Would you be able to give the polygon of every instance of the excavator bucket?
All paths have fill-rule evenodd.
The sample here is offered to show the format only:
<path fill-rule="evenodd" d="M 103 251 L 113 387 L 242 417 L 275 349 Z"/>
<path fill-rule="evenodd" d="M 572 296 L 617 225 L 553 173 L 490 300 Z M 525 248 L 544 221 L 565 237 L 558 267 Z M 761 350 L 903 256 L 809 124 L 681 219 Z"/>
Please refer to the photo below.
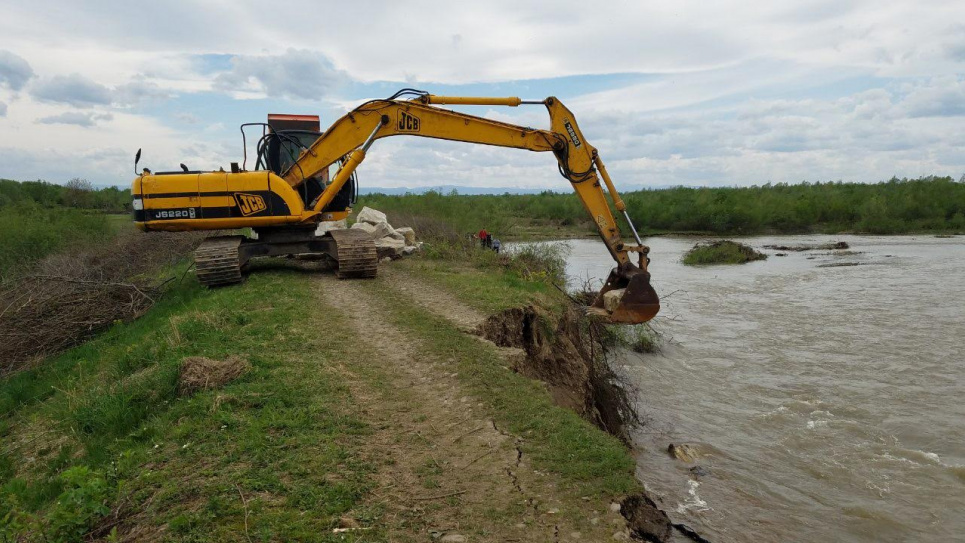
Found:
<path fill-rule="evenodd" d="M 650 274 L 646 271 L 628 263 L 613 269 L 597 297 L 590 307 L 590 314 L 594 315 L 605 321 L 615 324 L 637 324 L 649 321 L 659 312 L 660 306 L 659 297 L 650 284 Z"/>

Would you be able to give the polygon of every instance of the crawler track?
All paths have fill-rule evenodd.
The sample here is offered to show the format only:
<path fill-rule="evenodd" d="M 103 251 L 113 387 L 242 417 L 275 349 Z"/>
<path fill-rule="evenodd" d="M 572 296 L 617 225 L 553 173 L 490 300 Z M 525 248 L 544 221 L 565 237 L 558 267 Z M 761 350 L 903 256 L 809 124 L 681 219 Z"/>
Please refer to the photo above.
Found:
<path fill-rule="evenodd" d="M 375 243 L 362 232 L 347 229 L 345 230 L 336 230 L 330 232 L 336 242 L 337 250 L 337 268 L 336 275 L 339 279 L 358 278 L 376 278 L 378 267 L 378 259 Z"/>
<path fill-rule="evenodd" d="M 194 252 L 197 276 L 201 284 L 210 287 L 234 284 L 242 281 L 241 268 L 243 264 L 239 249 L 244 237 L 240 236 L 207 237 Z"/>

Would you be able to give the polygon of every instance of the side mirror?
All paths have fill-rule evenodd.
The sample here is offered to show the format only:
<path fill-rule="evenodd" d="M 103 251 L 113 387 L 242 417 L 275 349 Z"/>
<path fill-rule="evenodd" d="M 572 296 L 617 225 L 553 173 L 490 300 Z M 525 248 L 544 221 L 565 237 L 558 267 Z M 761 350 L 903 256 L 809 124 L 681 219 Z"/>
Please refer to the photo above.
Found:
<path fill-rule="evenodd" d="M 143 150 L 139 148 L 135 155 L 134 170 L 136 175 L 138 174 L 137 169 L 137 165 L 141 157 L 142 151 Z"/>

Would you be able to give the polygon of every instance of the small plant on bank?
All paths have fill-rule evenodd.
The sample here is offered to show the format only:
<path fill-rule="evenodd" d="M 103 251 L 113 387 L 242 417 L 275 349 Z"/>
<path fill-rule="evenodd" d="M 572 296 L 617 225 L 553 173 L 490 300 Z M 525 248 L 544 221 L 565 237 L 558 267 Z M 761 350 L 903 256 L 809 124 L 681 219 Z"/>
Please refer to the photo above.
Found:
<path fill-rule="evenodd" d="M 64 471 L 60 477 L 66 486 L 65 490 L 58 498 L 54 507 L 48 517 L 49 527 L 55 540 L 60 541 L 70 541 L 82 539 L 90 530 L 96 521 L 110 513 L 110 508 L 107 504 L 113 500 L 116 491 L 100 473 L 85 466 L 74 466 Z"/>
<path fill-rule="evenodd" d="M 506 265 L 525 279 L 547 281 L 560 285 L 566 285 L 566 259 L 569 255 L 569 246 L 563 243 L 535 243 L 516 248 L 507 256 Z"/>
<path fill-rule="evenodd" d="M 690 266 L 716 264 L 739 264 L 766 259 L 767 255 L 757 251 L 749 246 L 729 240 L 720 240 L 711 242 L 699 243 L 686 253 L 682 260 L 683 264 Z"/>
<path fill-rule="evenodd" d="M 110 503 L 115 499 L 117 492 L 117 484 L 108 480 L 100 471 L 82 465 L 70 467 L 59 474 L 58 480 L 64 489 L 56 498 L 50 510 L 44 515 L 31 512 L 20 504 L 15 493 L 0 495 L 0 541 L 31 541 L 35 540 L 61 542 L 79 541 L 84 540 L 99 521 L 111 512 Z M 32 534 L 39 537 L 22 539 L 23 534 Z"/>
<path fill-rule="evenodd" d="M 658 352 L 660 348 L 660 337 L 658 332 L 648 323 L 633 325 L 607 325 L 601 326 L 600 341 L 606 347 L 616 347 L 628 349 L 641 354 Z"/>

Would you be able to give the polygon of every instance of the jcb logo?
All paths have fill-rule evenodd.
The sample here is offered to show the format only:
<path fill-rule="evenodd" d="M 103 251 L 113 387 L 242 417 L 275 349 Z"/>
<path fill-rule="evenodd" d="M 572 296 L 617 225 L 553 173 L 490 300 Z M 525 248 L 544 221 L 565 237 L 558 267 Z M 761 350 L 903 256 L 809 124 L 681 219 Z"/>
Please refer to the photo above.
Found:
<path fill-rule="evenodd" d="M 265 210 L 267 207 L 263 197 L 259 195 L 236 193 L 234 196 L 240 210 L 243 216 L 248 216 Z"/>
<path fill-rule="evenodd" d="M 418 132 L 420 129 L 420 119 L 410 114 L 400 110 L 398 118 L 398 130 L 406 132 Z"/>

